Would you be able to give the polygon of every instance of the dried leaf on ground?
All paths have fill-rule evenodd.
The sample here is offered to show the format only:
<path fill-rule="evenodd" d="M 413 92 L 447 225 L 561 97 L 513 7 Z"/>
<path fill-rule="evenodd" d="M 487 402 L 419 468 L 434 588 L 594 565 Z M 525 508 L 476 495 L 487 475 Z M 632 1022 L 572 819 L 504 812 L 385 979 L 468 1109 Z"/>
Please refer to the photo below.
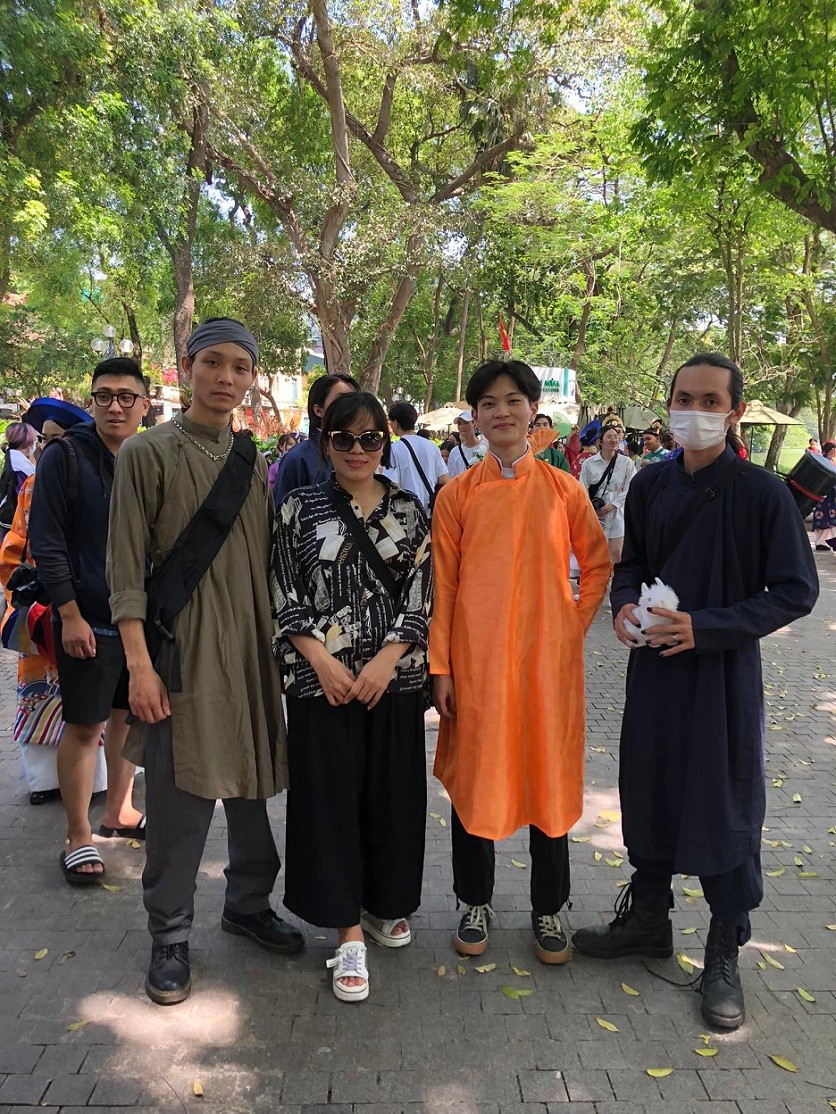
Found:
<path fill-rule="evenodd" d="M 34 954 L 34 959 L 40 961 L 48 955 L 48 948 L 42 948 Z"/>
<path fill-rule="evenodd" d="M 579 844 L 589 842 L 590 838 L 589 836 L 571 836 L 571 841 Z"/>
<path fill-rule="evenodd" d="M 599 818 L 609 823 L 615 823 L 621 821 L 621 813 L 617 810 L 605 810 L 599 813 Z"/>
<path fill-rule="evenodd" d="M 64 953 L 61 956 L 56 962 L 56 965 L 61 965 L 68 961 L 76 956 L 76 952 L 71 950 Z"/>
<path fill-rule="evenodd" d="M 530 971 L 513 966 L 512 965 L 511 969 L 514 974 L 519 977 L 530 977 L 531 973 Z"/>
<path fill-rule="evenodd" d="M 103 882 L 99 885 L 105 890 L 112 893 L 120 892 L 123 888 L 122 886 L 114 885 Z"/>
<path fill-rule="evenodd" d="M 677 960 L 680 966 L 686 974 L 692 974 L 694 970 L 693 961 L 684 953 L 679 953 L 677 956 Z"/>
<path fill-rule="evenodd" d="M 797 792 L 792 795 L 792 799 L 793 803 L 801 803 L 801 794 Z"/>
<path fill-rule="evenodd" d="M 497 965 L 496 963 L 488 964 L 474 967 L 475 971 L 481 974 L 492 972 L 496 969 Z"/>
<path fill-rule="evenodd" d="M 439 825 L 443 828 L 447 826 L 447 822 L 445 818 L 440 816 L 439 821 Z"/>
<path fill-rule="evenodd" d="M 704 1057 L 712 1057 L 717 1055 L 718 1049 L 715 1047 L 703 1047 L 701 1048 L 695 1048 L 694 1051 L 697 1055 Z"/>
<path fill-rule="evenodd" d="M 512 858 L 510 861 L 512 866 L 521 869 L 527 869 L 526 864 L 518 860 Z"/>
<path fill-rule="evenodd" d="M 446 974 L 446 966 L 440 965 L 437 969 L 437 973 L 438 977 L 444 977 Z"/>
<path fill-rule="evenodd" d="M 699 1038 L 705 1046 L 709 1045 L 714 1038 L 713 1034 L 707 1033 L 699 1034 Z"/>
<path fill-rule="evenodd" d="M 594 860 L 597 862 L 602 860 L 603 856 L 603 854 L 599 851 L 595 851 L 594 854 Z"/>
<path fill-rule="evenodd" d="M 689 935 L 696 933 L 697 929 L 696 927 L 685 927 L 680 930 L 681 934 Z"/>
<path fill-rule="evenodd" d="M 89 1022 L 87 1020 L 83 1020 L 72 1023 L 67 1026 L 67 1031 L 72 1032 L 78 1031 L 86 1026 Z"/>
<path fill-rule="evenodd" d="M 797 953 L 797 949 L 785 943 L 784 942 L 783 947 L 788 953 L 795 954 Z"/>
<path fill-rule="evenodd" d="M 670 1067 L 665 1067 L 663 1068 L 649 1068 L 645 1069 L 646 1073 L 653 1078 L 664 1078 L 672 1074 L 674 1068 Z"/>
<path fill-rule="evenodd" d="M 641 992 L 633 988 L 622 981 L 621 988 L 623 992 L 630 996 L 640 996 Z"/>
<path fill-rule="evenodd" d="M 507 997 L 513 1000 L 517 1000 L 532 995 L 533 991 L 530 989 L 522 989 L 509 986 L 502 986 L 502 993 Z"/>
<path fill-rule="evenodd" d="M 775 1064 L 783 1069 L 783 1070 L 794 1073 L 798 1071 L 797 1065 L 788 1059 L 778 1054 L 770 1054 L 769 1057 Z"/>
<path fill-rule="evenodd" d="M 796 991 L 801 999 L 809 1003 L 815 1003 L 816 999 L 807 991 L 801 987 L 797 987 Z"/>
<path fill-rule="evenodd" d="M 812 854 L 813 852 L 812 848 L 808 845 L 806 844 L 802 846 L 802 851 L 807 854 Z"/>
<path fill-rule="evenodd" d="M 596 1021 L 599 1026 L 609 1032 L 619 1032 L 618 1026 L 607 1020 L 596 1016 Z"/>
<path fill-rule="evenodd" d="M 803 879 L 811 879 L 820 877 L 820 873 L 817 871 L 802 871 L 798 873 L 798 878 Z"/>
<path fill-rule="evenodd" d="M 463 964 L 458 964 L 456 969 L 458 975 L 463 976 L 466 974 L 467 969 Z"/>
<path fill-rule="evenodd" d="M 204 1094 L 203 1088 L 201 1083 L 198 1079 L 193 1082 L 193 1091 L 194 1095 L 201 1098 Z"/>
<path fill-rule="evenodd" d="M 803 859 L 797 855 L 793 857 L 793 864 L 797 867 L 801 868 L 804 864 Z"/>
<path fill-rule="evenodd" d="M 441 818 L 440 814 L 439 814 L 435 812 L 430 812 L 429 815 L 432 818 L 437 820 Z"/>
<path fill-rule="evenodd" d="M 825 925 L 825 928 L 830 931 L 836 931 L 836 924 L 828 924 L 830 925 Z"/>
<path fill-rule="evenodd" d="M 129 844 L 127 845 L 134 849 L 140 849 L 144 846 L 141 842 L 135 839 L 132 839 L 126 842 Z"/>
<path fill-rule="evenodd" d="M 783 866 L 773 871 L 766 871 L 767 876 L 772 877 L 780 877 L 786 872 L 786 868 Z"/>
<path fill-rule="evenodd" d="M 605 861 L 607 865 L 611 867 L 618 868 L 623 864 L 623 859 L 616 859 L 606 858 Z"/>
<path fill-rule="evenodd" d="M 683 894 L 687 897 L 700 898 L 704 897 L 702 889 L 696 889 L 685 887 L 683 887 Z"/>
<path fill-rule="evenodd" d="M 765 971 L 767 969 L 767 965 L 766 964 L 763 960 L 759 960 L 758 962 L 757 960 L 757 967 L 761 970 Z"/>
<path fill-rule="evenodd" d="M 762 958 L 771 966 L 779 970 L 785 970 L 784 965 L 782 964 L 767 953 L 761 951 Z"/>

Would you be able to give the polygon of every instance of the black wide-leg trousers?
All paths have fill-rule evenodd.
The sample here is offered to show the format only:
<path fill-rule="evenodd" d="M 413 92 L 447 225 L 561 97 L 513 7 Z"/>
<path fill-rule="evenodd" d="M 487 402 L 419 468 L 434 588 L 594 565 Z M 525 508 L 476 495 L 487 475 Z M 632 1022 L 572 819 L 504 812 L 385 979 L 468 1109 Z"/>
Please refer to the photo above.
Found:
<path fill-rule="evenodd" d="M 738 933 L 738 945 L 743 946 L 751 937 L 751 926 L 749 912 L 759 906 L 763 898 L 763 887 L 760 854 L 756 852 L 733 870 L 715 875 L 700 875 L 700 881 L 706 901 L 713 916 L 723 923 L 736 926 Z M 631 880 L 634 894 L 650 903 L 668 908 L 674 866 L 674 862 L 643 859 L 627 851 L 635 872 Z"/>
<path fill-rule="evenodd" d="M 456 811 L 452 809 L 451 825 L 454 891 L 458 900 L 465 905 L 489 905 L 492 899 L 495 876 L 495 846 L 492 840 L 472 835 L 466 831 Z M 529 826 L 529 847 L 531 858 L 531 896 L 532 910 L 540 914 L 550 915 L 558 913 L 568 900 L 570 892 L 570 870 L 568 846 L 568 834 L 560 837 L 548 837 L 538 828 Z"/>
<path fill-rule="evenodd" d="M 285 906 L 308 923 L 324 927 L 344 928 L 359 924 L 361 909 L 385 920 L 410 916 L 420 905 L 423 870 L 427 799 L 423 693 L 386 693 L 372 711 L 358 701 L 332 708 L 325 697 L 287 698 L 289 785 L 287 805 Z"/>

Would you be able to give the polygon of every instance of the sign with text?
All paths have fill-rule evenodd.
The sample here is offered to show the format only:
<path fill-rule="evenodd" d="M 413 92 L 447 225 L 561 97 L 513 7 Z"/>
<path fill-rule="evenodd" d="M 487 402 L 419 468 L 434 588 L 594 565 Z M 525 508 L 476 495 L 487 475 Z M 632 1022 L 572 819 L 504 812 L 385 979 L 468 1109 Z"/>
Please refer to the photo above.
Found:
<path fill-rule="evenodd" d="M 575 370 L 563 367 L 552 367 L 534 366 L 533 370 L 540 380 L 542 387 L 542 396 L 540 400 L 542 405 L 557 405 L 574 404 L 576 400 L 576 391 L 577 379 Z"/>

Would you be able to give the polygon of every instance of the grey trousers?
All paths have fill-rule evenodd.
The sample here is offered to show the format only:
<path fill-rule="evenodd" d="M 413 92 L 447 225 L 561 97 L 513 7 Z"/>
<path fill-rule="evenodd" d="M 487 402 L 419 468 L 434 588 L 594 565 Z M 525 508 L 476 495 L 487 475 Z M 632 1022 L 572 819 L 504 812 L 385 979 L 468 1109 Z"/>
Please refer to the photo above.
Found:
<path fill-rule="evenodd" d="M 191 794 L 175 787 L 170 719 L 148 728 L 146 739 L 146 863 L 142 879 L 149 931 L 155 944 L 173 944 L 188 940 L 194 915 L 194 896 L 198 871 L 216 802 Z M 280 868 L 280 862 L 266 810 L 266 801 L 230 798 L 223 801 L 227 821 L 229 865 L 224 870 L 227 879 L 226 906 L 245 916 L 269 908 L 269 899 Z"/>

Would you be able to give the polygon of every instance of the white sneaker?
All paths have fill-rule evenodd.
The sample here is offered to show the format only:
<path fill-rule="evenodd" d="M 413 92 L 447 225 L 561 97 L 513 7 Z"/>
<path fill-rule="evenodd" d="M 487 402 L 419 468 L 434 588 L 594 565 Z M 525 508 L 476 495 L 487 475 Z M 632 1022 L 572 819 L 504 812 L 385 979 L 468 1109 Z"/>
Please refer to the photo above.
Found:
<path fill-rule="evenodd" d="M 387 920 L 376 917 L 366 912 L 362 912 L 360 922 L 362 929 L 367 933 L 381 946 L 392 948 L 398 948 L 406 946 L 411 943 L 412 937 L 408 921 L 405 917 Z M 407 931 L 402 933 L 395 933 L 393 929 L 402 924 L 407 924 Z"/>
<path fill-rule="evenodd" d="M 369 996 L 369 978 L 366 963 L 366 945 L 359 941 L 348 941 L 337 948 L 333 958 L 326 961 L 326 968 L 333 969 L 332 988 L 335 995 L 341 1001 L 360 1002 Z M 361 985 L 348 986 L 340 981 L 346 978 L 356 978 L 364 980 Z"/>

